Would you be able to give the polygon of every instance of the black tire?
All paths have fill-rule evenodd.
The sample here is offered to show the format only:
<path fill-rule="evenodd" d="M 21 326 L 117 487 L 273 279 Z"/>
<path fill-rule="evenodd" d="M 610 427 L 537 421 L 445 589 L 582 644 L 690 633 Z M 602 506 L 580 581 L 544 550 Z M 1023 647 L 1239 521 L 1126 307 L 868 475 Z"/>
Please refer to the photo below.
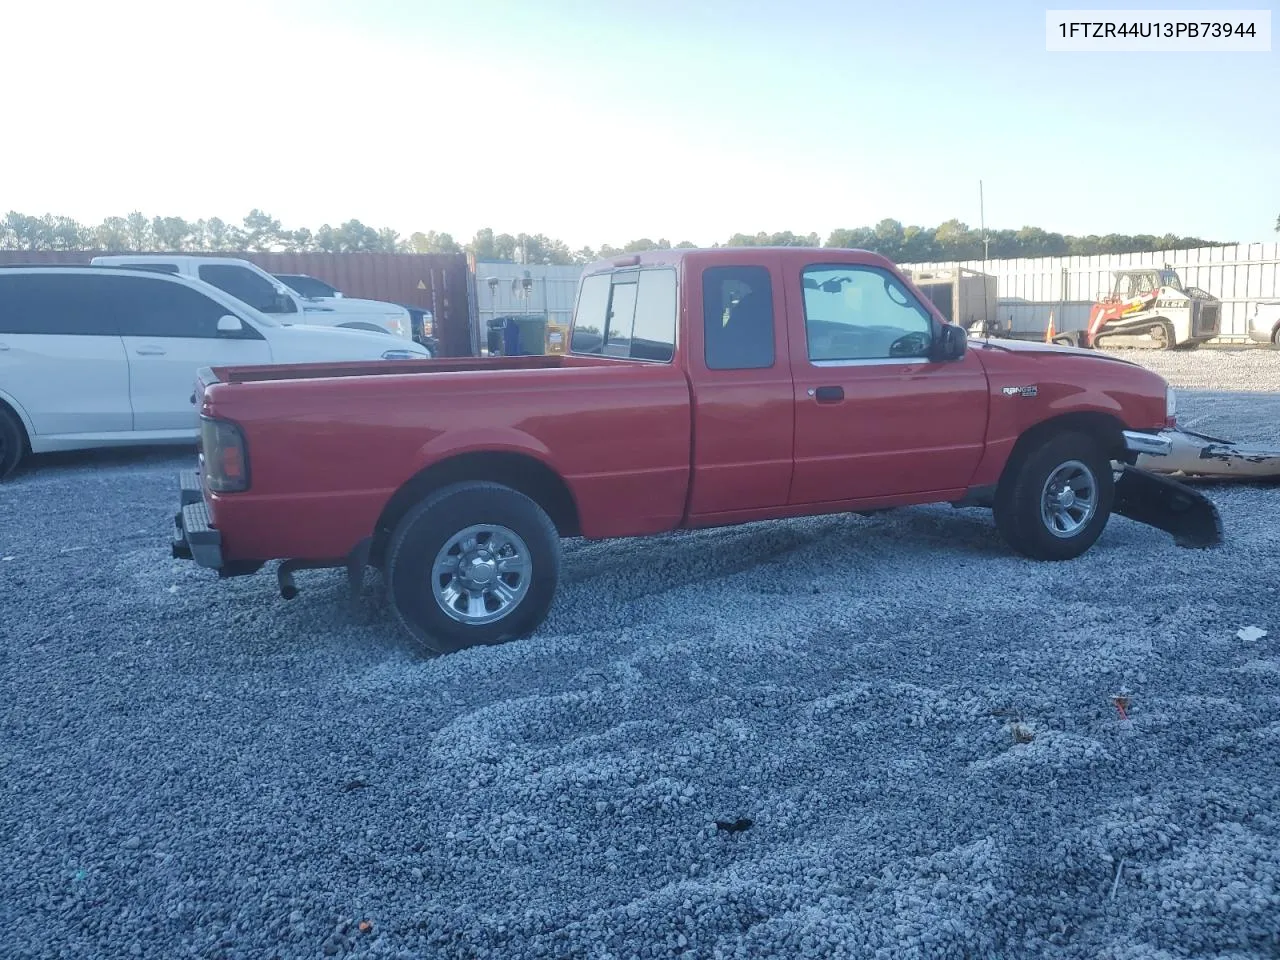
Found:
<path fill-rule="evenodd" d="M 1053 435 L 1031 448 L 1019 452 L 1006 468 L 997 489 L 993 509 L 996 525 L 1006 542 L 1017 552 L 1032 559 L 1054 561 L 1074 559 L 1088 550 L 1102 533 L 1110 517 L 1114 500 L 1114 477 L 1110 459 L 1091 436 L 1077 432 L 1066 432 Z M 1092 516 L 1082 509 L 1080 519 L 1089 516 L 1079 528 L 1064 535 L 1055 534 L 1043 515 L 1042 509 L 1051 477 L 1072 463 L 1082 466 L 1091 479 L 1095 494 Z"/>
<path fill-rule="evenodd" d="M 1280 348 L 1280 325 L 1279 325 L 1272 331 L 1271 340 L 1271 344 L 1273 347 Z"/>
<path fill-rule="evenodd" d="M 9 408 L 0 403 L 0 482 L 10 476 L 22 460 L 27 452 L 27 435 L 23 424 Z"/>
<path fill-rule="evenodd" d="M 406 514 L 393 532 L 387 552 L 385 575 L 390 604 L 405 629 L 428 651 L 442 655 L 472 646 L 497 644 L 528 635 L 542 623 L 550 609 L 558 583 L 561 553 L 559 533 L 545 511 L 532 499 L 508 487 L 490 482 L 469 482 L 450 485 L 432 493 Z M 530 569 L 524 591 L 501 618 L 484 623 L 468 623 L 449 615 L 432 586 L 432 570 L 438 554 L 462 531 L 481 524 L 496 525 L 517 536 L 527 549 Z M 482 601 L 487 604 L 495 596 L 482 592 Z M 464 582 L 451 572 L 446 582 Z M 494 573 L 496 567 L 488 571 L 490 577 L 515 576 Z M 515 556 L 522 552 L 512 544 Z"/>

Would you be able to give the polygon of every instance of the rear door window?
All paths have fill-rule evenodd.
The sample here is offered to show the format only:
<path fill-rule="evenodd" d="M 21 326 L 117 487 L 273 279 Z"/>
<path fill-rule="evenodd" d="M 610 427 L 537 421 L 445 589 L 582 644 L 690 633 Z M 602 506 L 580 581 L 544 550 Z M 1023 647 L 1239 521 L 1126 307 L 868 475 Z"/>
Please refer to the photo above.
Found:
<path fill-rule="evenodd" d="M 773 367 L 775 358 L 775 343 L 772 286 L 769 270 L 761 266 L 723 266 L 706 268 L 702 273 L 703 295 L 704 355 L 707 368 L 713 370 L 758 369 Z"/>
<path fill-rule="evenodd" d="M 153 338 L 218 338 L 217 324 L 220 317 L 228 314 L 228 310 L 212 299 L 182 284 L 157 278 L 112 276 L 101 278 L 110 284 L 107 296 L 111 310 L 117 318 L 120 331 L 125 336 Z M 253 330 L 246 325 L 245 331 Z"/>
<path fill-rule="evenodd" d="M 264 313 L 273 314 L 297 312 L 291 301 L 286 309 L 273 284 L 253 271 L 234 264 L 201 264 L 198 270 L 199 278 Z"/>
<path fill-rule="evenodd" d="M 580 289 L 570 349 L 572 353 L 664 362 L 670 362 L 673 358 L 677 312 L 677 288 L 675 271 L 669 267 L 598 274 L 585 278 Z"/>
<path fill-rule="evenodd" d="M 0 271 L 0 334 L 46 334 L 97 336 L 119 336 L 111 311 L 104 306 L 102 281 L 109 278 L 73 273 L 52 273 L 6 274 Z"/>

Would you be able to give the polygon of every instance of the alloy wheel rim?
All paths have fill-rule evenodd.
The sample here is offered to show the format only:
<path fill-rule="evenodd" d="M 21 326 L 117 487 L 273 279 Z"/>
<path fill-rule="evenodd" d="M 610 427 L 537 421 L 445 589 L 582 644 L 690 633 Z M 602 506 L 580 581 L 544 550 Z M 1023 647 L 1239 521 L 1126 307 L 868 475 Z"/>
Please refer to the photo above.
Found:
<path fill-rule="evenodd" d="M 446 541 L 434 558 L 430 576 L 434 599 L 442 611 L 457 622 L 473 627 L 496 622 L 511 614 L 527 595 L 531 581 L 532 563 L 528 546 L 520 536 L 507 527 L 494 524 L 476 524 L 459 531 Z"/>
<path fill-rule="evenodd" d="M 1083 461 L 1071 460 L 1060 465 L 1046 478 L 1041 497 L 1041 519 L 1046 529 L 1053 535 L 1061 539 L 1067 539 L 1077 535 L 1093 518 L 1096 513 L 1098 500 L 1098 485 L 1092 470 Z"/>

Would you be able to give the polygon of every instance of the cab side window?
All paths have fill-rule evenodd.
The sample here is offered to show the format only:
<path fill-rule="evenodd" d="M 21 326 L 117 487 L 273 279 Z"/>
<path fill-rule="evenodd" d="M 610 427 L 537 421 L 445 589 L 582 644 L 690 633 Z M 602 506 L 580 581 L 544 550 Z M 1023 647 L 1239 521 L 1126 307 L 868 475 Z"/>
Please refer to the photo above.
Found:
<path fill-rule="evenodd" d="M 670 267 L 602 273 L 583 278 L 575 311 L 570 353 L 608 356 L 668 363 L 673 359 L 677 313 L 677 288 L 675 271 Z"/>
<path fill-rule="evenodd" d="M 889 272 L 876 267 L 859 265 L 837 266 L 822 265 L 805 268 L 802 277 L 805 319 L 809 359 L 815 363 L 849 361 L 927 358 L 932 344 L 933 328 L 931 316 L 910 291 Z"/>
<path fill-rule="evenodd" d="M 227 309 L 212 299 L 182 284 L 156 278 L 111 276 L 102 278 L 109 285 L 104 300 L 116 318 L 120 332 L 125 336 L 153 338 L 218 338 L 217 324 L 220 317 L 228 314 Z M 253 330 L 246 325 L 246 333 Z M 253 331 L 255 338 L 261 337 Z"/>
<path fill-rule="evenodd" d="M 772 285 L 768 269 L 761 266 L 724 266 L 706 268 L 702 273 L 703 298 L 704 358 L 709 370 L 759 369 L 773 367 L 775 359 L 775 341 Z"/>
<path fill-rule="evenodd" d="M 0 275 L 0 334 L 26 334 L 100 336 L 119 336 L 111 311 L 104 307 L 102 281 L 108 278 L 76 274 L 48 272 L 40 273 Z"/>
<path fill-rule="evenodd" d="M 296 307 L 290 299 L 280 297 L 274 285 L 254 272 L 238 265 L 218 264 L 201 264 L 198 270 L 199 278 L 265 314 L 296 313 Z"/>

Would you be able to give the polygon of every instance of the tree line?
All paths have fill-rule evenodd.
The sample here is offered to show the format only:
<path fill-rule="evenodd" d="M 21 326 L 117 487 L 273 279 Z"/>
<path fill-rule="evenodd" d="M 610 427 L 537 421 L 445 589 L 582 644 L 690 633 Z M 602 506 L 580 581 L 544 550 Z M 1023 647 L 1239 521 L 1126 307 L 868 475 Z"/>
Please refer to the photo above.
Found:
<path fill-rule="evenodd" d="M 537 264 L 579 264 L 641 250 L 695 247 L 690 241 L 641 238 L 617 247 L 608 244 L 572 250 L 562 241 L 540 234 L 497 233 L 487 227 L 477 231 L 470 241 L 461 244 L 447 232 L 414 232 L 405 238 L 391 228 L 374 228 L 352 218 L 336 227 L 285 229 L 279 220 L 256 208 L 236 223 L 213 218 L 190 221 L 180 217 L 149 217 L 138 211 L 90 226 L 64 216 L 34 216 L 11 211 L 0 222 L 0 249 L 123 252 L 335 252 L 472 253 L 480 260 L 501 260 Z M 1229 245 L 1235 241 L 1216 241 L 1173 235 L 1067 235 L 1033 227 L 983 231 L 953 218 L 933 228 L 906 224 L 886 218 L 873 226 L 835 229 L 824 241 L 815 233 L 736 233 L 717 246 L 824 246 L 868 249 L 901 263 L 1127 253 Z"/>

